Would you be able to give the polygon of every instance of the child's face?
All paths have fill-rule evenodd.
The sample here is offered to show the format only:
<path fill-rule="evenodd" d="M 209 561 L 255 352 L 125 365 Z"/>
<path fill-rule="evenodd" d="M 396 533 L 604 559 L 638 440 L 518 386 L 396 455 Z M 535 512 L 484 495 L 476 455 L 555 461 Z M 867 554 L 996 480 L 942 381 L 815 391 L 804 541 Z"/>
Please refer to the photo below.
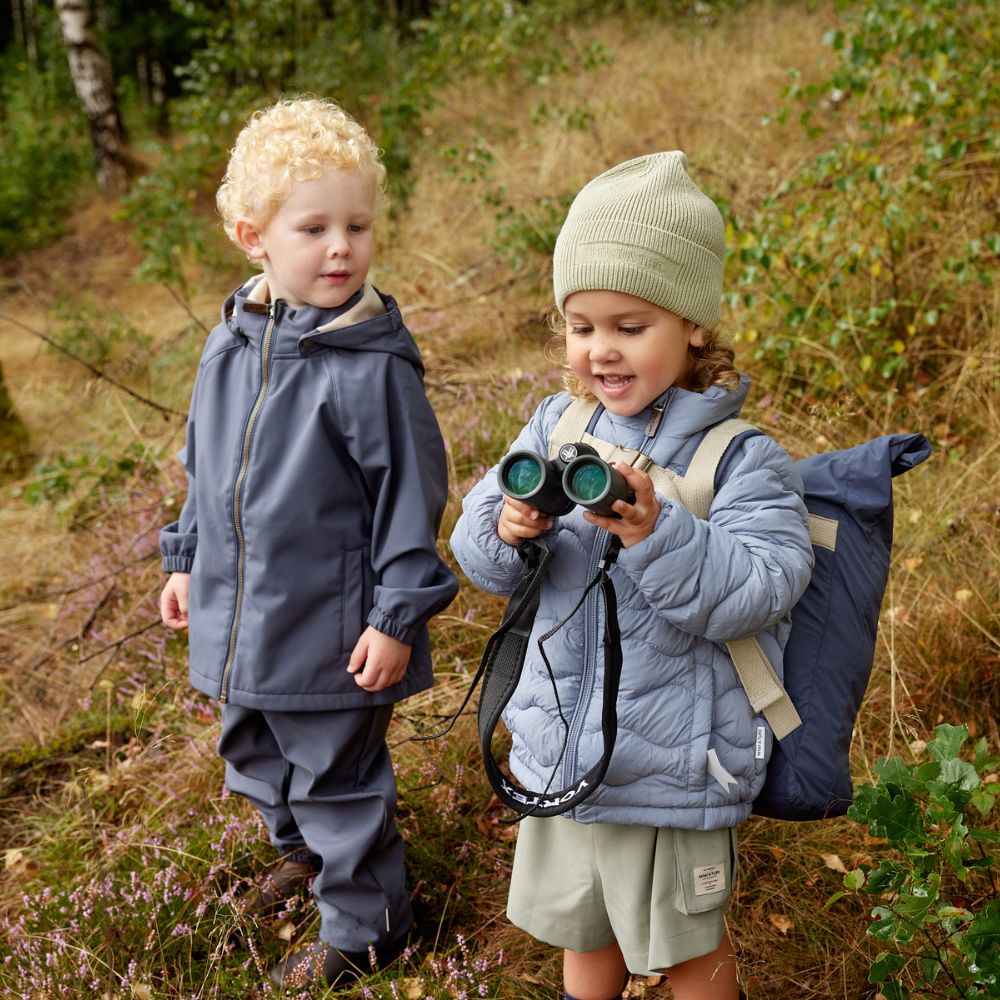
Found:
<path fill-rule="evenodd" d="M 701 327 L 643 299 L 621 292 L 595 290 L 574 292 L 565 300 L 567 361 L 577 377 L 611 413 L 626 416 L 638 414 L 685 374 L 690 364 L 688 346 L 703 346 L 705 333 Z"/>
<path fill-rule="evenodd" d="M 281 204 L 267 224 L 260 228 L 249 222 L 241 221 L 236 224 L 236 236 L 247 253 L 262 263 L 272 301 L 281 298 L 294 309 L 306 305 L 331 309 L 343 304 L 365 283 L 372 257 L 375 189 L 372 181 L 360 171 L 333 169 L 315 179 L 296 182 L 288 198 Z"/>

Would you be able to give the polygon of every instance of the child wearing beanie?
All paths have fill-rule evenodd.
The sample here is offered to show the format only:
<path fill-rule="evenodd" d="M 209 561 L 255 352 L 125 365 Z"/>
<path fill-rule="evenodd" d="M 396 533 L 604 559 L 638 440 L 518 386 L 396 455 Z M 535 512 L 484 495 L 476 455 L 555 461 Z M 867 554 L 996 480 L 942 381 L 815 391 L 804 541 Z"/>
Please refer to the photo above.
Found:
<path fill-rule="evenodd" d="M 800 481 L 785 450 L 763 433 L 736 437 L 719 464 L 709 517 L 701 520 L 660 487 L 671 474 L 683 475 L 709 428 L 740 413 L 749 382 L 733 368 L 733 353 L 718 336 L 725 241 L 720 211 L 689 177 L 683 152 L 652 153 L 620 164 L 589 182 L 574 200 L 555 247 L 554 296 L 564 324 L 566 390 L 544 400 L 510 448 L 549 456 L 557 424 L 578 400 L 589 400 L 587 431 L 592 439 L 619 447 L 624 459 L 614 463 L 634 497 L 615 501 L 608 517 L 579 507 L 554 517 L 502 493 L 494 467 L 466 498 L 450 544 L 472 582 L 490 592 L 509 595 L 526 571 L 518 549 L 528 538 L 543 541 L 554 556 L 542 587 L 523 672 L 503 717 L 512 737 L 510 772 L 527 789 L 570 788 L 602 755 L 603 609 L 596 587 L 584 593 L 613 537 L 621 548 L 609 571 L 617 596 L 623 662 L 617 703 L 618 733 L 606 775 L 590 796 L 562 816 L 528 816 L 520 823 L 508 901 L 509 920 L 543 942 L 563 949 L 566 998 L 605 1000 L 620 995 L 630 974 L 667 974 L 676 1000 L 737 1000 L 736 960 L 724 919 L 737 867 L 736 834 L 763 782 L 773 735 L 751 706 L 724 646 L 730 640 L 756 634 L 779 675 L 791 608 L 808 583 L 813 560 Z M 667 470 L 654 481 L 644 469 Z"/>

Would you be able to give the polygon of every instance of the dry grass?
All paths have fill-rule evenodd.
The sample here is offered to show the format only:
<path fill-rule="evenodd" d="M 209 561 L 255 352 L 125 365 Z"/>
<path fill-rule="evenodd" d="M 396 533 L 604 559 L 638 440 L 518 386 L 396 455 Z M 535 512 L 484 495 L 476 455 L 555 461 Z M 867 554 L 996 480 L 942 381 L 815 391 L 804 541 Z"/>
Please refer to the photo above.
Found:
<path fill-rule="evenodd" d="M 821 35 L 834 19 L 830 8 L 762 5 L 691 34 L 603 25 L 599 39 L 616 55 L 613 65 L 537 91 L 513 81 L 457 86 L 443 95 L 428 124 L 412 202 L 391 239 L 384 238 L 376 281 L 400 300 L 425 353 L 430 391 L 453 458 L 453 497 L 443 535 L 451 528 L 461 495 L 516 432 L 539 397 L 557 385 L 545 353 L 548 297 L 545 267 L 511 270 L 488 247 L 494 212 L 481 197 L 489 183 L 501 183 L 514 206 L 569 191 L 614 162 L 653 149 L 684 148 L 696 175 L 742 213 L 761 202 L 810 152 L 796 129 L 761 126 L 762 114 L 776 107 L 789 66 L 821 74 Z M 0 328 L 0 362 L 40 460 L 90 444 L 109 450 L 134 441 L 159 449 L 158 471 L 82 500 L 74 514 L 26 504 L 19 494 L 33 476 L 0 488 L 0 700 L 4 719 L 0 749 L 8 753 L 0 821 L 5 848 L 22 850 L 0 880 L 0 909 L 17 909 L 25 877 L 65 863 L 67 880 L 99 866 L 117 830 L 138 823 L 157 830 L 207 806 L 251 822 L 239 804 L 217 805 L 220 770 L 211 753 L 214 716 L 183 684 L 183 650 L 153 629 L 118 646 L 118 640 L 155 622 L 155 598 L 161 579 L 150 542 L 181 482 L 172 462 L 182 427 L 42 349 L 33 335 L 5 322 Z M 934 382 L 906 395 L 805 405 L 783 394 L 781 382 L 753 399 L 751 416 L 798 456 L 897 430 L 922 430 L 937 448 L 927 465 L 898 481 L 895 550 L 873 679 L 855 734 L 855 774 L 864 780 L 878 756 L 901 752 L 939 721 L 963 722 L 1000 745 L 1000 643 L 996 488 L 1000 434 L 997 388 L 1000 336 L 995 318 L 975 353 L 955 351 Z M 865 996 L 866 917 L 849 898 L 823 910 L 841 883 L 838 862 L 849 869 L 872 851 L 862 832 L 845 820 L 800 826 L 753 820 L 742 831 L 742 874 L 730 919 L 750 997 L 827 999 Z M 550 996 L 559 976 L 556 957 L 507 925 L 502 914 L 510 842 L 473 767 L 476 738 L 465 720 L 444 746 L 401 745 L 402 824 L 411 842 L 419 905 L 434 951 L 452 949 L 459 930 L 483 953 L 508 955 L 502 996 Z M 53 304 L 41 292 L 53 274 L 125 314 L 162 349 L 201 341 L 186 312 L 163 290 L 137 289 L 127 279 L 136 257 L 99 204 L 59 244 L 28 256 L 7 273 L 4 314 L 43 331 Z M 443 683 L 434 692 L 402 706 L 395 728 L 400 739 L 453 710 L 501 604 L 466 585 L 453 606 L 436 621 L 434 640 Z M 468 184 L 447 171 L 440 149 L 473 143 L 482 138 L 495 161 L 488 183 Z M 581 133 L 529 118 L 533 104 L 589 102 L 597 124 Z M 178 362 L 157 372 L 146 392 L 182 409 L 194 367 Z M 220 297 L 215 289 L 192 303 L 203 323 L 213 322 Z M 233 861 L 232 879 L 247 876 L 261 858 L 249 847 Z M 669 996 L 665 986 L 636 983 L 636 995 Z M 995 294 L 970 321 L 1000 315 Z M 466 843 L 476 843 L 467 863 L 454 861 Z M 581 48 L 587 39 L 571 32 L 567 43 Z"/>

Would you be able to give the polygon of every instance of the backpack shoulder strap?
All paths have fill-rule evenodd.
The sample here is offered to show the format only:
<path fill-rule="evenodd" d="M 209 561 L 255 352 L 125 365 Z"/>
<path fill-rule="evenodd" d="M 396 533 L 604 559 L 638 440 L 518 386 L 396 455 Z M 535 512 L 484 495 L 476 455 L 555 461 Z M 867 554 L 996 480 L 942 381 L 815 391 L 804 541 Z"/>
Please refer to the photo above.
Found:
<path fill-rule="evenodd" d="M 755 713 L 763 714 L 777 740 L 783 739 L 800 726 L 802 721 L 790 697 L 779 679 L 756 637 L 751 637 L 730 641 L 726 645 L 741 684 Z"/>
<path fill-rule="evenodd" d="M 756 638 L 748 637 L 727 643 L 727 648 L 741 683 L 755 712 L 763 714 L 777 739 L 782 739 L 802 724 L 798 713 Z M 734 418 L 722 422 L 709 430 L 700 443 L 684 476 L 679 478 L 676 483 L 681 502 L 699 518 L 707 519 L 714 495 L 714 483 L 719 464 L 733 440 L 746 433 L 759 432 L 757 428 L 743 420 Z"/>
<path fill-rule="evenodd" d="M 669 499 L 680 499 L 675 483 L 679 479 L 676 474 L 655 464 L 648 456 L 638 450 L 621 447 L 591 435 L 588 431 L 593 416 L 600 404 L 595 400 L 577 399 L 573 400 L 560 417 L 550 435 L 548 456 L 550 460 L 555 458 L 563 444 L 574 442 L 583 442 L 593 446 L 600 456 L 611 465 L 620 460 L 649 474 L 657 493 Z"/>
<path fill-rule="evenodd" d="M 550 460 L 556 458 L 560 449 L 564 444 L 581 441 L 586 431 L 591 419 L 599 404 L 597 400 L 586 400 L 575 397 L 561 415 L 550 435 L 548 456 Z"/>
<path fill-rule="evenodd" d="M 732 418 L 715 425 L 705 434 L 694 455 L 684 476 L 677 479 L 677 487 L 681 502 L 699 519 L 707 519 L 714 494 L 714 483 L 718 466 L 730 445 L 739 436 L 749 432 L 761 433 L 754 425 L 740 419 Z"/>

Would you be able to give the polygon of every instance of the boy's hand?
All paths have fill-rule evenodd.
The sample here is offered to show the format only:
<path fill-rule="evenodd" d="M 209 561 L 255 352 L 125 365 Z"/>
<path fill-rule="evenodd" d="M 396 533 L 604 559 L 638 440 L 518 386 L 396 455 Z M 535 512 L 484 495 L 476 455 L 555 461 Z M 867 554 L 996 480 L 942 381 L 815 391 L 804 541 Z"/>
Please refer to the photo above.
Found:
<path fill-rule="evenodd" d="M 180 629 L 188 627 L 189 590 L 190 580 L 190 573 L 174 572 L 169 577 L 160 595 L 160 607 L 161 619 L 166 626 L 173 629 Z"/>
<path fill-rule="evenodd" d="M 522 540 L 536 537 L 552 527 L 552 519 L 524 502 L 505 496 L 497 528 L 499 537 L 508 545 L 515 546 Z"/>
<path fill-rule="evenodd" d="M 652 534 L 661 509 L 650 477 L 643 471 L 636 469 L 624 462 L 619 461 L 614 466 L 624 477 L 635 496 L 634 504 L 619 500 L 613 504 L 613 510 L 622 515 L 620 519 L 601 516 L 589 511 L 583 513 L 584 518 L 599 528 L 603 528 L 621 539 L 623 547 L 627 548 L 644 540 Z"/>
<path fill-rule="evenodd" d="M 405 675 L 411 653 L 411 646 L 388 636 L 369 625 L 362 634 L 351 655 L 347 670 L 355 676 L 355 682 L 368 692 L 377 692 L 399 682 Z"/>

